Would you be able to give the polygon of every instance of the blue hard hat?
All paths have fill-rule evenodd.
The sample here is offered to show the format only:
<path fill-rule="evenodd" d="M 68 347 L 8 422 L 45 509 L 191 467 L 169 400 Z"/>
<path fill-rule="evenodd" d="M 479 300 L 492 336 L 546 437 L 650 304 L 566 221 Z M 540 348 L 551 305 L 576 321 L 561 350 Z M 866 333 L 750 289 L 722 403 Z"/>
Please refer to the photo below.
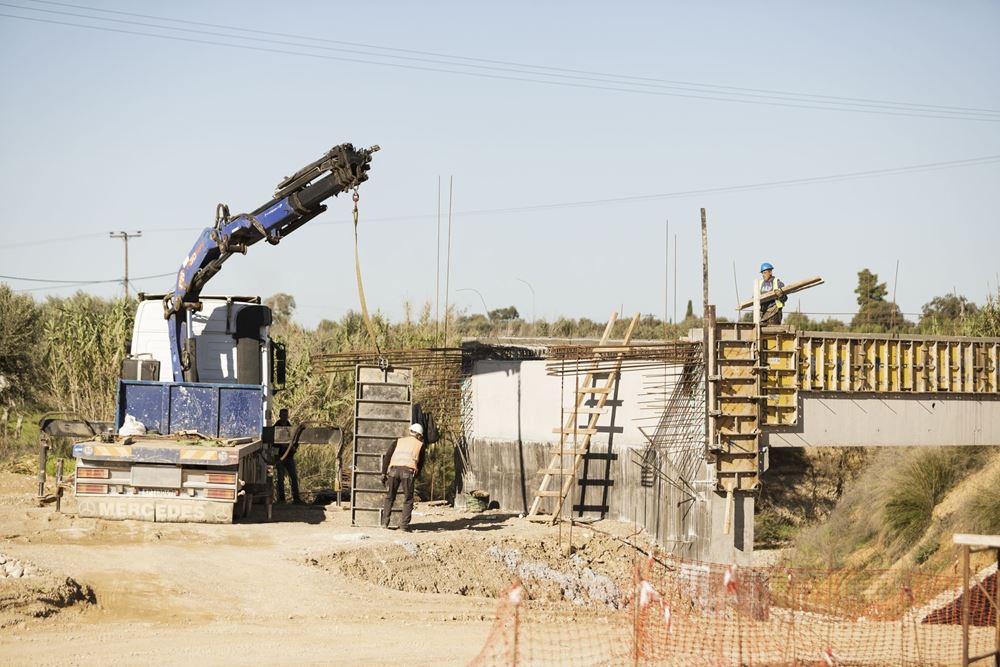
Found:
<path fill-rule="evenodd" d="M 762 263 L 760 268 L 760 272 L 762 272 L 766 270 L 773 270 L 773 265 L 767 262 L 763 262 L 765 263 Z"/>

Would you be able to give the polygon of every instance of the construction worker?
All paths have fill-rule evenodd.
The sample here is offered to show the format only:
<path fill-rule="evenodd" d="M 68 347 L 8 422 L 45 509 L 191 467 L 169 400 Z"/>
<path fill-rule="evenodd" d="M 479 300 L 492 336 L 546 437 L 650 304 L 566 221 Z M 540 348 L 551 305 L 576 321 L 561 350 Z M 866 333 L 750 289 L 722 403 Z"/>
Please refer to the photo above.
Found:
<path fill-rule="evenodd" d="M 285 491 L 285 475 L 289 478 L 293 502 L 297 505 L 303 504 L 300 495 L 296 466 L 294 457 L 296 447 L 290 443 L 278 446 L 276 459 L 277 475 L 277 503 L 284 503 L 286 498 Z M 274 422 L 275 426 L 290 427 L 289 410 L 283 407 L 279 412 L 279 418 Z"/>
<path fill-rule="evenodd" d="M 409 429 L 409 435 L 398 439 L 383 458 L 381 482 L 388 487 L 381 521 L 383 528 L 389 528 L 392 509 L 400 484 L 403 488 L 404 500 L 400 525 L 400 531 L 410 532 L 409 526 L 412 514 L 414 493 L 414 480 L 421 470 L 423 459 L 423 427 L 418 423 L 412 423 Z"/>
<path fill-rule="evenodd" d="M 762 279 L 760 290 L 761 295 L 771 292 L 775 293 L 765 300 L 761 299 L 760 308 L 760 325 L 776 325 L 781 323 L 783 308 L 788 298 L 782 291 L 785 285 L 773 273 L 773 265 L 765 261 L 760 268 Z"/>

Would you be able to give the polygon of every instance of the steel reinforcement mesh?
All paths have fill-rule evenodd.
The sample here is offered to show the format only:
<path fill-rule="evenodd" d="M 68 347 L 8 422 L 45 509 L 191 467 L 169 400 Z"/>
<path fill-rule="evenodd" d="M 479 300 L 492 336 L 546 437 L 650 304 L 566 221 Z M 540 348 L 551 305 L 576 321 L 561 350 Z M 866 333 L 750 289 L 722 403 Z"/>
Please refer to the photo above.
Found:
<path fill-rule="evenodd" d="M 517 581 L 501 597 L 497 618 L 485 645 L 471 666 L 544 666 L 662 665 L 677 666 L 812 666 L 832 667 L 852 665 L 917 666 L 960 665 L 962 652 L 962 577 L 878 572 L 819 571 L 781 568 L 738 568 L 652 556 L 636 567 L 635 578 L 621 589 L 630 591 L 623 601 L 604 610 L 557 610 L 530 602 L 530 591 Z M 996 573 L 973 582 L 969 596 L 970 656 L 992 652 L 997 638 L 996 600 Z"/>

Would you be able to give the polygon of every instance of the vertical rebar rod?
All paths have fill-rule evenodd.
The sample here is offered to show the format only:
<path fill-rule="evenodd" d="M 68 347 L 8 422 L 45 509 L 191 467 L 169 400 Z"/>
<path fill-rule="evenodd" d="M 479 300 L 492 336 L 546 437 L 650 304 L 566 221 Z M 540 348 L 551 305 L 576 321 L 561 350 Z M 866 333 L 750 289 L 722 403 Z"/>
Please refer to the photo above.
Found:
<path fill-rule="evenodd" d="M 669 219 L 665 224 L 665 253 L 664 276 L 664 338 L 668 338 L 669 300 L 669 270 L 670 266 L 669 255 Z"/>
<path fill-rule="evenodd" d="M 448 335 L 449 305 L 450 273 L 451 245 L 452 221 L 453 187 L 453 176 L 449 176 L 449 183 L 448 221 L 447 238 L 446 265 L 444 323 L 443 331 L 444 333 L 444 344 L 447 345 Z"/>
<path fill-rule="evenodd" d="M 673 313 L 672 322 L 677 324 L 677 287 L 678 283 L 677 278 L 677 236 L 675 232 L 674 239 L 674 273 L 673 277 L 674 293 L 674 297 L 673 302 L 674 306 Z"/>
<path fill-rule="evenodd" d="M 437 226 L 436 249 L 436 271 L 435 294 L 435 340 L 436 344 L 440 344 L 439 338 L 440 318 L 440 252 L 441 230 L 441 178 L 439 174 L 438 179 L 437 206 Z"/>

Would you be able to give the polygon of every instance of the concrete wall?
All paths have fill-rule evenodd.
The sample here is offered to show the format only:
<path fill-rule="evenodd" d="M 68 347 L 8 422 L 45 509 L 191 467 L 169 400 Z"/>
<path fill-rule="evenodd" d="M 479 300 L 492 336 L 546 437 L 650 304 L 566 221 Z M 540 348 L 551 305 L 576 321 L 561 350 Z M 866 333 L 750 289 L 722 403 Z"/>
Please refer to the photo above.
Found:
<path fill-rule="evenodd" d="M 690 559 L 727 563 L 746 562 L 753 549 L 753 497 L 738 497 L 732 506 L 731 534 L 722 534 L 727 499 L 714 491 L 713 468 L 704 461 L 699 440 L 683 451 L 654 453 L 653 459 L 642 463 L 647 441 L 638 428 L 654 433 L 660 416 L 653 410 L 643 410 L 641 402 L 653 400 L 645 391 L 651 373 L 624 372 L 617 393 L 608 401 L 609 409 L 601 418 L 581 475 L 565 505 L 563 516 L 618 519 L 641 525 L 666 549 Z M 477 361 L 470 376 L 464 415 L 467 465 L 459 471 L 466 491 L 485 489 L 504 511 L 527 513 L 543 476 L 536 471 L 548 466 L 553 453 L 558 451 L 559 435 L 551 431 L 560 425 L 560 405 L 572 408 L 576 378 L 547 376 L 544 361 Z M 543 509 L 553 508 L 554 499 L 543 499 Z"/>
<path fill-rule="evenodd" d="M 799 423 L 796 427 L 783 428 L 767 435 L 767 445 L 777 447 L 856 446 L 947 446 L 1000 445 L 1000 399 L 969 398 L 953 396 L 891 396 L 883 398 L 867 396 L 849 398 L 841 394 L 801 393 Z"/>
<path fill-rule="evenodd" d="M 487 360 L 476 362 L 472 378 L 471 422 L 475 437 L 497 441 L 521 441 L 558 444 L 560 436 L 552 431 L 560 426 L 560 405 L 571 411 L 575 402 L 576 376 L 562 377 L 547 375 L 545 361 L 504 361 Z M 643 385 L 642 373 L 623 373 L 619 386 L 619 396 L 609 398 L 607 414 L 601 417 L 600 425 L 614 424 L 613 429 L 604 428 L 592 438 L 592 444 L 606 444 L 611 440 L 615 444 L 634 447 L 645 447 L 646 440 L 637 427 L 641 425 L 655 425 L 655 414 L 641 411 L 638 401 Z"/>

